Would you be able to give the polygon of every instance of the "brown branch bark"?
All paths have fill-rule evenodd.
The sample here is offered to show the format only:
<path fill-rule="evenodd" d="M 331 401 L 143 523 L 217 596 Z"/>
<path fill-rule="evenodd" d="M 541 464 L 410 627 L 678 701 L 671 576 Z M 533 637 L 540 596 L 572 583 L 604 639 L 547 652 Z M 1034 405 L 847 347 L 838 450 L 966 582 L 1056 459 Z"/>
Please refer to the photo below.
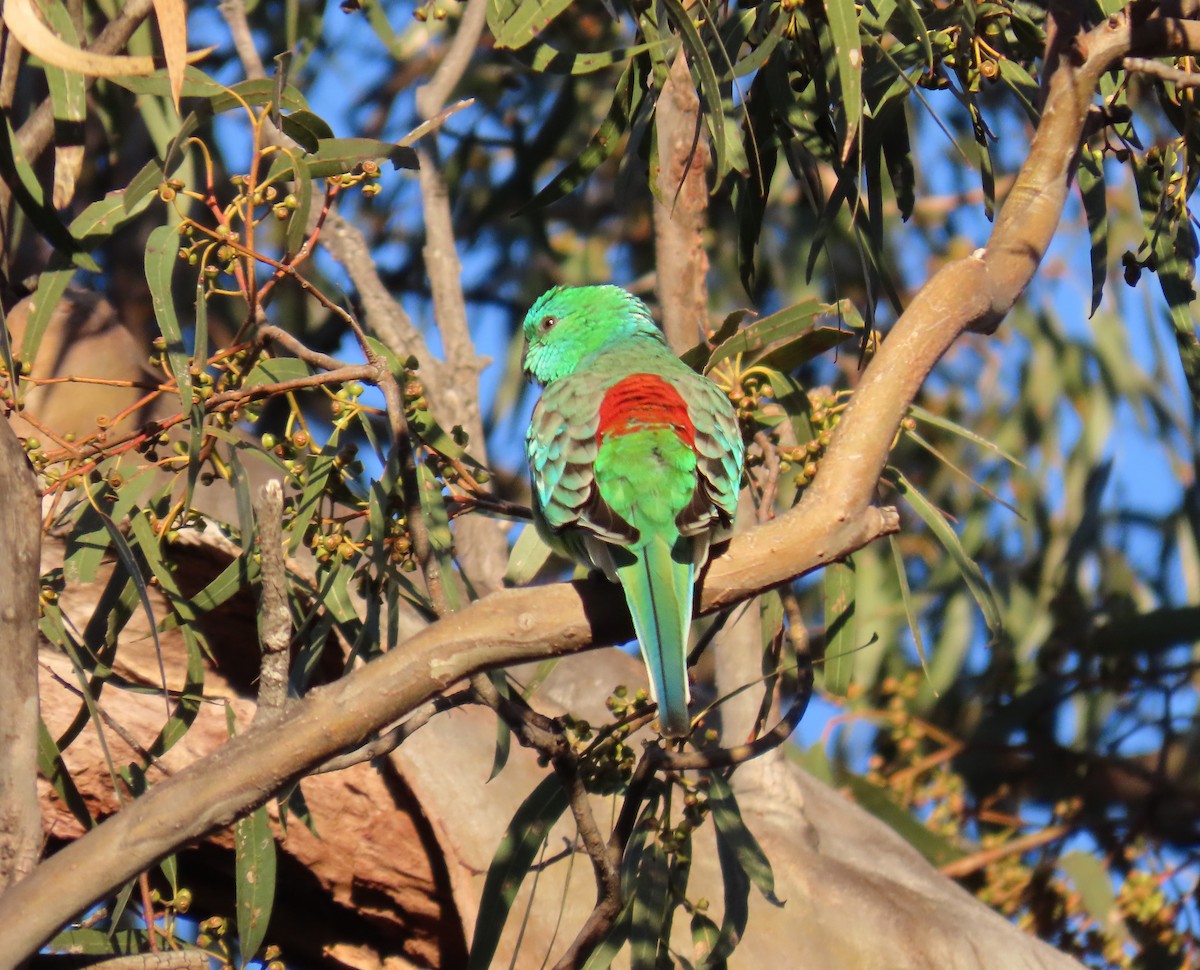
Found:
<path fill-rule="evenodd" d="M 40 513 L 36 481 L 21 445 L 7 421 L 0 421 L 0 547 L 6 552 L 6 574 L 0 581 L 0 756 L 0 892 L 32 872 L 40 852 L 42 834 L 41 817 L 37 799 L 38 689 L 38 612 L 40 561 Z"/>
<path fill-rule="evenodd" d="M 678 354 L 692 348 L 704 335 L 708 320 L 707 273 L 710 265 L 702 236 L 707 224 L 708 185 L 707 178 L 709 151 L 700 106 L 683 49 L 679 50 L 656 106 L 656 133 L 660 163 L 656 200 L 653 207 L 658 271 L 655 286 L 661 310 L 662 324 L 669 343 Z"/>
<path fill-rule="evenodd" d="M 487 465 L 486 445 L 479 403 L 479 375 L 484 365 L 476 351 L 469 330 L 450 207 L 449 191 L 438 167 L 435 134 L 418 143 L 419 174 L 426 236 L 424 255 L 433 301 L 435 318 L 445 352 L 442 384 L 437 402 L 437 413 L 451 425 L 461 425 L 469 437 L 471 454 Z M 486 21 L 487 0 L 469 0 L 453 41 L 430 81 L 416 91 L 417 112 L 425 122 L 436 117 L 461 79 L 477 47 Z M 473 515 L 461 521 L 456 531 L 456 551 L 464 572 L 478 593 L 499 589 L 508 555 L 503 529 L 496 521 Z"/>
<path fill-rule="evenodd" d="M 177 847 L 252 810 L 279 788 L 339 751 L 348 750 L 472 672 L 529 659 L 573 652 L 628 637 L 618 589 L 598 580 L 494 593 L 417 634 L 405 645 L 296 703 L 277 721 L 254 726 L 207 759 L 160 784 L 52 858 L 0 897 L 0 951 L 19 958 L 32 952 L 72 915 Z M 918 294 L 870 364 L 812 485 L 796 509 L 734 540 L 706 572 L 700 606 L 706 611 L 726 606 L 843 556 L 897 527 L 896 513 L 869 505 L 901 416 L 925 377 L 957 336 L 968 329 L 993 330 L 1029 281 L 1057 226 L 1095 83 L 1104 70 L 1128 54 L 1151 56 L 1200 49 L 1200 23 L 1160 17 L 1156 7 L 1137 4 L 1076 40 L 1077 58 L 1063 57 L 1048 83 L 1043 123 L 987 247 L 942 269 Z"/>
<path fill-rule="evenodd" d="M 281 481 L 272 478 L 264 484 L 255 498 L 254 506 L 258 529 L 262 590 L 260 616 L 260 638 L 262 653 L 260 664 L 259 691 L 256 717 L 274 718 L 285 706 L 288 696 L 290 655 L 292 624 L 288 603 L 287 580 L 282 523 L 283 511 L 283 495 Z"/>

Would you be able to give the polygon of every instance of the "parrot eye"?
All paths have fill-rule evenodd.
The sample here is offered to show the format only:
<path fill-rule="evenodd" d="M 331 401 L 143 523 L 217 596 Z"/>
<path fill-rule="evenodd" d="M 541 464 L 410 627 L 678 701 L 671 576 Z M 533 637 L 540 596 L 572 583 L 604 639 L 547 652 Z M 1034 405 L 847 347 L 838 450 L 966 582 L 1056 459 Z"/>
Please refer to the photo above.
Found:
<path fill-rule="evenodd" d="M 545 333 L 551 330 L 555 326 L 558 321 L 556 317 L 549 315 L 541 319 L 539 326 L 541 331 Z"/>

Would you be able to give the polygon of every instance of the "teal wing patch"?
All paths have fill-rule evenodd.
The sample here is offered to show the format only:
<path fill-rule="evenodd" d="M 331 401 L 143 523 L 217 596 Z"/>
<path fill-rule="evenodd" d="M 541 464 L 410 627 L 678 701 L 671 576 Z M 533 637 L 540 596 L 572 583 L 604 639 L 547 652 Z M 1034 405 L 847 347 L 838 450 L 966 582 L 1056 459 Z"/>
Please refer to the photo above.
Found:
<path fill-rule="evenodd" d="M 690 371 L 685 375 L 680 375 L 674 382 L 688 404 L 689 415 L 695 430 L 695 448 L 697 455 L 697 485 L 691 501 L 677 519 L 681 534 L 692 535 L 719 525 L 726 526 L 731 523 L 736 512 L 744 455 L 744 447 L 734 409 L 727 397 L 713 382 Z"/>
<path fill-rule="evenodd" d="M 594 465 L 598 448 L 596 435 L 599 419 L 597 396 L 590 382 L 565 378 L 548 385 L 535 408 L 526 440 L 526 451 L 532 478 L 534 497 L 546 526 L 556 532 L 575 526 L 583 527 L 606 541 L 623 544 L 637 540 L 637 532 L 604 503 L 595 484 Z"/>

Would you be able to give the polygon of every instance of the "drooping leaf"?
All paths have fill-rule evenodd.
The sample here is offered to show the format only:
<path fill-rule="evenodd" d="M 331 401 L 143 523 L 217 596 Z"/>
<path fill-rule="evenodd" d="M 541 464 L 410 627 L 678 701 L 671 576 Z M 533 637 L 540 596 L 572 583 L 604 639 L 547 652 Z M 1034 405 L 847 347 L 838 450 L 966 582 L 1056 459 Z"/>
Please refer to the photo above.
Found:
<path fill-rule="evenodd" d="M 1091 244 L 1090 252 L 1092 281 L 1091 302 L 1089 316 L 1095 313 L 1101 301 L 1108 270 L 1108 231 L 1106 190 L 1101 152 L 1083 146 L 1080 151 L 1080 163 L 1076 173 L 1087 221 Z"/>
<path fill-rule="evenodd" d="M 471 945 L 467 970 L 487 970 L 490 966 L 514 900 L 521 885 L 550 829 L 567 809 L 569 800 L 563 785 L 556 775 L 550 773 L 534 790 L 520 806 L 510 822 L 489 867 L 480 901 L 479 915 Z"/>
<path fill-rule="evenodd" d="M 393 143 L 370 138 L 320 138 L 316 150 L 304 155 L 305 168 L 309 178 L 324 178 L 350 173 L 367 161 L 390 161 L 394 168 L 416 169 L 417 157 L 414 149 Z M 267 181 L 274 181 L 281 178 L 295 166 L 289 157 L 280 155 L 268 170 Z"/>
<path fill-rule="evenodd" d="M 0 177 L 8 187 L 13 199 L 37 230 L 41 232 L 58 253 L 67 258 L 77 267 L 93 272 L 100 272 L 100 268 L 93 258 L 85 252 L 79 242 L 64 224 L 52 206 L 46 202 L 41 186 L 32 167 L 21 151 L 7 115 L 0 126 Z"/>
<path fill-rule="evenodd" d="M 942 513 L 896 469 L 889 467 L 886 473 L 909 504 L 935 535 L 954 561 L 981 610 L 986 624 L 993 638 L 1000 636 L 1003 625 L 1000 610 L 990 586 L 978 565 L 967 553 L 954 529 Z"/>
<path fill-rule="evenodd" d="M 497 47 L 512 49 L 524 47 L 540 34 L 553 20 L 570 6 L 570 0 L 488 0 L 487 21 Z"/>
<path fill-rule="evenodd" d="M 638 59 L 634 59 L 625 69 L 617 83 L 608 113 L 598 129 L 582 152 L 562 169 L 527 203 L 521 207 L 520 212 L 546 206 L 564 197 L 584 182 L 590 174 L 594 171 L 616 151 L 624 134 L 628 129 L 641 98 L 641 69 Z"/>
<path fill-rule="evenodd" d="M 678 31 L 686 52 L 689 68 L 698 82 L 702 111 L 707 121 L 711 138 L 716 174 L 715 184 L 719 185 L 731 168 L 727 145 L 724 107 L 720 84 L 716 72 L 695 22 L 679 0 L 663 0 L 664 8 Z"/>
<path fill-rule="evenodd" d="M 183 410 L 190 411 L 192 407 L 192 383 L 189 359 L 180 323 L 175 308 L 171 285 L 174 268 L 178 262 L 179 238 L 176 229 L 169 225 L 161 225 L 152 231 L 146 243 L 145 260 L 146 277 L 155 316 L 165 342 L 168 361 L 176 381 Z"/>
<path fill-rule="evenodd" d="M 281 125 L 285 133 L 308 153 L 318 152 L 322 141 L 332 141 L 335 137 L 334 132 L 326 121 L 318 115 L 310 111 L 302 109 L 283 114 L 281 118 Z"/>
<path fill-rule="evenodd" d="M 261 806 L 234 825 L 235 879 L 238 938 L 241 952 L 241 967 L 246 967 L 258 953 L 266 937 L 273 907 L 276 883 L 276 849 L 266 806 Z"/>
<path fill-rule="evenodd" d="M 759 843 L 747 827 L 733 792 L 725 778 L 717 772 L 711 772 L 707 774 L 709 781 L 709 805 L 719 842 L 723 842 L 732 853 L 738 864 L 761 894 L 773 905 L 780 906 L 784 905 L 775 895 L 773 874 L 771 866 Z"/>
<path fill-rule="evenodd" d="M 71 202 L 84 160 L 84 142 L 82 122 L 86 119 L 86 84 L 83 74 L 46 64 L 45 71 L 55 122 L 54 154 L 55 158 L 52 203 L 55 209 L 63 209 Z M 72 47 L 79 47 L 79 39 L 65 3 L 51 3 L 42 5 L 42 11 L 54 31 Z"/>
<path fill-rule="evenodd" d="M 653 970 L 660 965 L 659 955 L 667 949 L 668 934 L 663 933 L 668 913 L 669 889 L 667 856 L 658 840 L 652 840 L 641 856 L 631 916 L 631 970 Z"/>
<path fill-rule="evenodd" d="M 823 0 L 834 47 L 834 54 L 841 91 L 841 112 L 844 124 L 840 156 L 843 163 L 850 160 L 852 148 L 857 137 L 862 115 L 862 52 L 859 38 L 858 15 L 854 0 Z"/>
<path fill-rule="evenodd" d="M 1077 850 L 1063 854 L 1057 861 L 1057 865 L 1070 879 L 1079 893 L 1087 912 L 1104 931 L 1121 941 L 1130 941 L 1130 934 L 1113 889 L 1112 875 L 1099 855 Z"/>
<path fill-rule="evenodd" d="M 856 577 L 852 560 L 831 563 L 825 567 L 823 574 L 825 621 L 825 656 L 823 666 L 823 680 L 825 691 L 836 696 L 846 696 L 854 667 L 855 633 Z"/>

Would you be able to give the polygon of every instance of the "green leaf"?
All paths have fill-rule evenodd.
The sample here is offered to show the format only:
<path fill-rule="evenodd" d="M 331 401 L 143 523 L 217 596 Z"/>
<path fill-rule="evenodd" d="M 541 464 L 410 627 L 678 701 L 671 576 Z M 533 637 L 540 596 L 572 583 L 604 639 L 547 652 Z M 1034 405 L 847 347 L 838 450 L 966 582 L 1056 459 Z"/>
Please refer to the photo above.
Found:
<path fill-rule="evenodd" d="M 561 170 L 528 202 L 519 209 L 518 213 L 548 205 L 566 196 L 586 180 L 590 174 L 594 171 L 616 151 L 641 99 L 640 77 L 641 70 L 636 59 L 628 65 L 618 80 L 610 107 L 606 117 L 581 153 Z"/>
<path fill-rule="evenodd" d="M 60 751 L 44 721 L 39 718 L 38 735 L 38 772 L 51 786 L 79 824 L 85 830 L 89 830 L 96 824 L 63 759 Z"/>
<path fill-rule="evenodd" d="M 511 551 L 504 579 L 506 586 L 524 586 L 533 580 L 549 560 L 554 553 L 541 537 L 533 524 L 529 523 L 523 527 Z"/>
<path fill-rule="evenodd" d="M 186 735 L 198 715 L 202 703 L 205 677 L 204 652 L 201 647 L 200 634 L 189 624 L 184 624 L 181 629 L 188 655 L 184 686 L 172 714 L 149 749 L 150 753 L 157 757 L 165 753 Z"/>
<path fill-rule="evenodd" d="M 841 160 L 845 162 L 849 160 L 852 147 L 856 139 L 862 115 L 862 54 L 859 38 L 858 15 L 854 0 L 823 0 L 834 47 L 834 53 L 840 87 L 843 124 L 842 143 L 840 154 Z"/>
<path fill-rule="evenodd" d="M 26 327 L 20 350 L 21 360 L 34 361 L 43 336 L 65 292 L 75 275 L 76 269 L 62 253 L 54 253 L 51 258 L 49 268 L 38 277 L 37 288 L 30 301 Z"/>
<path fill-rule="evenodd" d="M 908 502 L 910 506 L 927 525 L 950 555 L 981 610 L 986 624 L 993 639 L 998 638 L 1003 628 L 1002 616 L 990 586 L 979 567 L 964 549 L 957 534 L 942 512 L 931 503 L 897 470 L 889 466 L 886 474 L 890 476 L 897 489 Z"/>
<path fill-rule="evenodd" d="M 179 237 L 174 226 L 162 225 L 152 231 L 146 244 L 145 259 L 145 271 L 155 316 L 165 342 L 168 361 L 177 384 L 182 406 L 185 411 L 191 411 L 193 400 L 190 364 L 181 327 L 175 308 L 171 285 L 174 268 L 178 261 Z"/>
<path fill-rule="evenodd" d="M 1087 216 L 1087 232 L 1092 241 L 1092 306 L 1088 316 L 1097 311 L 1104 294 L 1104 284 L 1109 272 L 1109 225 L 1108 202 L 1105 197 L 1104 174 L 1104 157 L 1100 152 L 1085 146 L 1079 151 L 1079 168 L 1074 175 L 1079 181 L 1079 192 L 1084 202 L 1084 211 Z"/>
<path fill-rule="evenodd" d="M 927 68 L 932 71 L 934 67 L 934 58 L 929 33 L 918 9 L 915 0 L 896 0 L 896 10 L 901 16 L 911 31 L 913 37 L 919 41 Z"/>
<path fill-rule="evenodd" d="M 284 132 L 307 152 L 312 153 L 319 151 L 321 140 L 334 140 L 334 132 L 323 118 L 308 110 L 298 110 L 282 116 L 281 123 Z"/>
<path fill-rule="evenodd" d="M 154 642 L 163 691 L 166 692 L 166 676 L 162 658 L 162 650 L 153 609 L 149 597 L 147 584 L 133 552 L 123 533 L 108 515 L 100 513 L 101 519 L 109 535 L 111 543 L 119 561 L 134 583 Z M 147 519 L 141 513 L 135 513 L 131 518 L 131 525 L 136 537 L 140 525 L 144 530 L 138 540 L 139 548 L 152 568 L 156 565 L 160 568 L 154 574 L 161 580 L 160 572 L 166 572 L 166 567 L 161 563 L 160 552 L 156 540 L 146 541 L 147 535 L 154 536 Z"/>
<path fill-rule="evenodd" d="M 479 915 L 471 945 L 468 970 L 487 970 L 490 966 L 514 900 L 521 885 L 549 831 L 570 805 L 567 793 L 558 777 L 550 773 L 534 790 L 520 806 L 510 822 L 489 867 L 480 902 Z"/>
<path fill-rule="evenodd" d="M 67 205 L 74 193 L 76 180 L 82 169 L 84 154 L 84 132 L 82 123 L 86 118 L 86 84 L 83 74 L 46 65 L 44 69 L 50 96 L 55 124 L 54 152 L 55 160 L 53 199 L 54 207 L 60 209 Z M 79 46 L 79 38 L 65 4 L 59 3 L 42 4 L 42 12 L 55 33 L 70 45 Z"/>
<path fill-rule="evenodd" d="M 757 360 L 762 354 L 797 339 L 814 325 L 819 315 L 828 310 L 827 306 L 812 298 L 808 298 L 782 310 L 756 321 L 722 342 L 714 349 L 704 371 L 708 374 L 719 363 L 740 354 L 749 360 Z"/>
<path fill-rule="evenodd" d="M 716 837 L 718 861 L 722 872 L 724 911 L 717 941 L 708 955 L 696 963 L 698 970 L 708 970 L 724 966 L 727 959 L 734 951 L 744 935 L 749 915 L 749 900 L 750 880 L 739 862 L 734 848 L 718 829 Z"/>
<path fill-rule="evenodd" d="M 709 806 L 715 826 L 719 845 L 722 841 L 732 852 L 736 862 L 767 901 L 776 906 L 784 906 L 775 894 L 772 868 L 765 854 L 756 839 L 746 826 L 733 792 L 724 777 L 719 772 L 709 772 Z"/>
<path fill-rule="evenodd" d="M 902 552 L 895 535 L 889 535 L 888 539 L 893 558 L 906 617 L 926 680 L 930 678 L 923 638 L 921 633 L 918 612 L 914 604 Z"/>
<path fill-rule="evenodd" d="M 512 733 L 503 717 L 497 717 L 497 732 L 492 764 L 487 781 L 490 782 L 498 776 L 506 765 L 511 751 Z M 489 671 L 485 674 L 491 682 L 498 695 L 508 702 L 515 701 L 513 689 L 504 671 Z"/>
<path fill-rule="evenodd" d="M 316 150 L 305 155 L 305 164 L 309 178 L 323 178 L 351 173 L 365 161 L 390 161 L 396 169 L 402 168 L 417 169 L 417 155 L 413 148 L 365 137 L 361 138 L 319 138 Z M 266 181 L 274 181 L 282 177 L 295 166 L 288 156 L 281 156 L 276 159 L 268 173 Z"/>
<path fill-rule="evenodd" d="M 572 52 L 560 50 L 549 43 L 542 43 L 532 49 L 532 57 L 518 55 L 518 59 L 523 60 L 533 71 L 558 75 L 583 75 L 596 72 L 627 61 L 632 57 L 650 49 L 651 44 L 647 43 L 600 52 Z"/>
<path fill-rule="evenodd" d="M 663 7 L 678 30 L 687 55 L 688 66 L 697 83 L 712 142 L 716 176 L 714 190 L 732 168 L 727 149 L 725 116 L 720 83 L 696 24 L 679 0 L 663 0 Z"/>
<path fill-rule="evenodd" d="M 693 912 L 691 923 L 691 933 L 694 952 L 698 960 L 698 964 L 718 970 L 723 970 L 727 964 L 722 960 L 713 963 L 713 955 L 720 941 L 720 928 L 704 913 L 697 910 Z"/>
<path fill-rule="evenodd" d="M 854 666 L 854 653 L 857 647 L 855 640 L 855 605 L 856 577 L 852 560 L 832 562 L 825 567 L 823 577 L 825 621 L 825 654 L 823 666 L 824 690 L 835 696 L 846 696 Z"/>
<path fill-rule="evenodd" d="M 309 231 L 309 217 L 311 212 L 314 192 L 313 183 L 313 176 L 306 160 L 303 156 L 285 149 L 285 155 L 291 161 L 293 176 L 290 180 L 293 187 L 292 193 L 296 198 L 296 206 L 290 214 L 285 235 L 285 246 L 288 255 L 294 255 L 301 249 L 308 237 Z"/>
<path fill-rule="evenodd" d="M 295 357 L 276 357 L 258 361 L 246 376 L 243 386 L 246 389 L 262 386 L 269 386 L 311 376 L 313 372 L 309 365 Z"/>
<path fill-rule="evenodd" d="M 500 48 L 518 49 L 528 44 L 544 30 L 558 16 L 570 6 L 572 0 L 489 0 L 487 11 L 487 22 L 495 40 L 495 45 Z"/>
<path fill-rule="evenodd" d="M 299 90 L 291 85 L 285 85 L 281 93 L 277 93 L 275 80 L 271 78 L 251 79 L 229 86 L 220 84 L 199 68 L 190 65 L 186 68 L 182 96 L 205 99 L 208 103 L 205 107 L 207 111 L 216 114 L 238 108 L 275 106 L 285 111 L 310 110 L 308 103 Z M 148 76 L 123 76 L 109 79 L 114 83 L 136 94 L 170 96 L 170 82 L 164 70 Z"/>
<path fill-rule="evenodd" d="M 269 925 L 274 899 L 276 879 L 276 849 L 266 806 L 260 806 L 253 813 L 237 822 L 234 828 L 236 905 L 238 937 L 241 953 L 241 966 L 246 967 L 261 948 Z"/>
<path fill-rule="evenodd" d="M 34 225 L 60 254 L 69 258 L 76 267 L 99 273 L 100 268 L 93 258 L 84 251 L 79 243 L 45 199 L 41 186 L 31 165 L 21 152 L 7 114 L 0 125 L 0 177 L 8 187 L 13 199 Z"/>
<path fill-rule="evenodd" d="M 993 453 L 1018 468 L 1025 468 L 1024 464 L 1009 453 L 991 441 L 954 421 L 926 410 L 918 405 L 914 404 L 909 406 L 909 414 L 923 422 L 961 437 Z"/>
<path fill-rule="evenodd" d="M 856 802 L 895 831 L 926 858 L 933 866 L 942 866 L 965 856 L 966 852 L 952 841 L 932 831 L 902 806 L 897 804 L 886 790 L 853 773 L 849 772 L 838 778 L 838 783 L 848 786 Z"/>
<path fill-rule="evenodd" d="M 1130 933 L 1117 902 L 1113 888 L 1112 875 L 1101 858 L 1091 853 L 1072 851 L 1061 856 L 1057 861 L 1057 866 L 1065 873 L 1075 886 L 1088 913 L 1104 933 L 1122 942 L 1130 942 Z"/>
<path fill-rule="evenodd" d="M 654 970 L 659 964 L 659 954 L 666 951 L 668 943 L 663 930 L 668 915 L 669 887 L 667 857 L 660 843 L 655 839 L 647 847 L 641 857 L 631 917 L 631 970 Z"/>
<path fill-rule="evenodd" d="M 730 339 L 737 333 L 743 320 L 756 315 L 750 310 L 742 308 L 728 314 L 709 340 L 701 342 L 681 355 L 681 360 L 698 373 L 706 373 L 708 361 L 714 349 Z"/>

